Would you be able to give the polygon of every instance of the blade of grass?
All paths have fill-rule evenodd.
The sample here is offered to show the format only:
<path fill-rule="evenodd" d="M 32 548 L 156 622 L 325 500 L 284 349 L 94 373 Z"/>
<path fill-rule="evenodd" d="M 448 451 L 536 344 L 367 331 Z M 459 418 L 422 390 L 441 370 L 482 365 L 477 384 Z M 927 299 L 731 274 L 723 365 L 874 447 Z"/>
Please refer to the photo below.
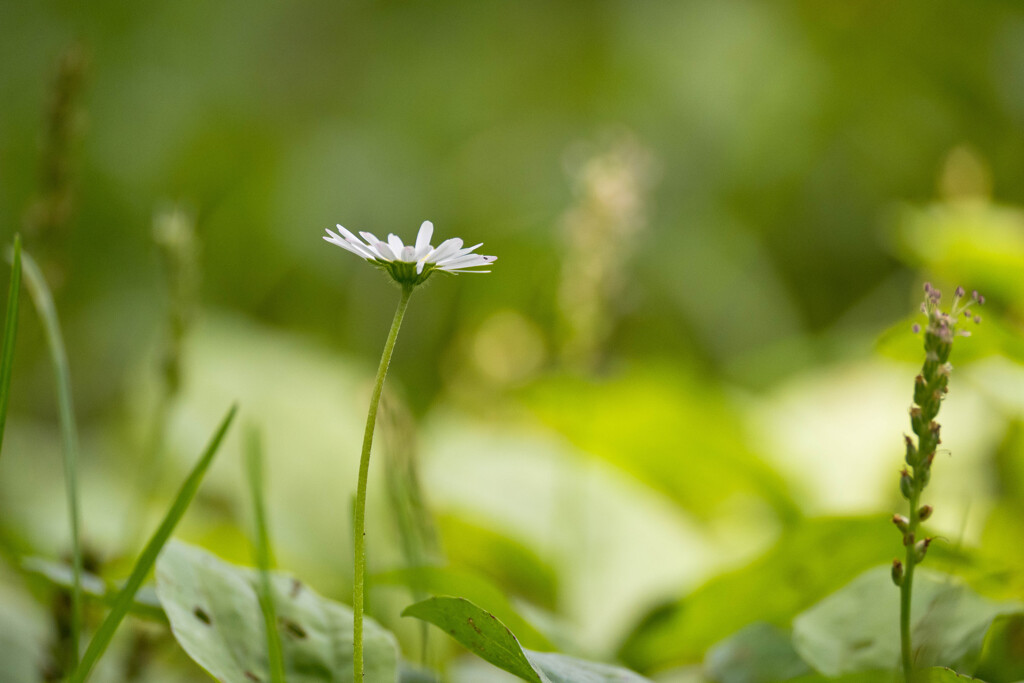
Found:
<path fill-rule="evenodd" d="M 88 678 L 90 671 L 108 647 L 118 626 L 132 606 L 135 595 L 154 565 L 160 552 L 190 504 L 236 413 L 238 407 L 233 405 L 228 412 L 200 458 L 181 487 L 174 501 L 163 520 L 148 542 L 138 559 L 128 579 L 114 601 L 111 610 L 94 635 L 80 663 L 68 680 L 69 683 L 82 683 Z"/>
<path fill-rule="evenodd" d="M 44 277 L 31 255 L 25 250 L 21 254 L 25 281 L 44 329 L 54 368 L 63 447 L 65 478 L 71 531 L 73 575 L 70 669 L 78 665 L 79 657 L 79 644 L 82 625 L 82 590 L 81 586 L 82 554 L 79 529 L 78 472 L 78 434 L 75 420 L 69 368 L 66 351 L 54 302 Z"/>
<path fill-rule="evenodd" d="M 0 358 L 0 449 L 2 449 L 3 438 L 6 420 L 12 371 L 15 341 L 17 332 L 21 277 L 21 242 L 20 235 L 16 234 L 14 238 L 11 275 L 4 328 L 2 354 Z"/>
<path fill-rule="evenodd" d="M 263 496 L 263 452 L 259 431 L 254 427 L 250 427 L 247 433 L 246 445 L 248 477 L 254 507 L 254 551 L 259 573 L 259 600 L 264 619 L 271 683 L 286 683 L 281 643 L 277 627 L 276 609 L 274 604 L 269 574 L 272 561 L 272 554 L 266 520 L 265 504 Z"/>

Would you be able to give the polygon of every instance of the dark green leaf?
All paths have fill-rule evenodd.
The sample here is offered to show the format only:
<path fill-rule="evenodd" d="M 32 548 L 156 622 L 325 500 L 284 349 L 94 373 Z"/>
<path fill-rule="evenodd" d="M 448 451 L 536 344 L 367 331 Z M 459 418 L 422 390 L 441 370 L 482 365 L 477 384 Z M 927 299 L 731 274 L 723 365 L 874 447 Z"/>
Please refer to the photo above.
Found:
<path fill-rule="evenodd" d="M 623 668 L 583 660 L 555 653 L 543 653 L 522 648 L 514 634 L 493 615 L 462 598 L 446 597 L 433 597 L 410 606 L 403 611 L 403 616 L 411 616 L 431 623 L 443 630 L 473 653 L 497 667 L 531 683 L 644 683 L 647 679 Z"/>

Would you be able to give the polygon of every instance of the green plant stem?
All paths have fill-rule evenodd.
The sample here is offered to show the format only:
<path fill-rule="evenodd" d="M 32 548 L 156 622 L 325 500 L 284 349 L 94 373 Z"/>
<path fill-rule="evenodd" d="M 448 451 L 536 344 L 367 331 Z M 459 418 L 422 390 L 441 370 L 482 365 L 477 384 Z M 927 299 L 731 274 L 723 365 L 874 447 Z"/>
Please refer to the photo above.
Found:
<path fill-rule="evenodd" d="M 906 546 L 906 552 L 904 574 L 900 589 L 901 594 L 900 611 L 900 627 L 902 666 L 906 683 L 911 683 L 913 674 L 913 657 L 911 635 L 911 608 L 914 571 L 917 563 L 916 559 L 914 541 Z M 915 540 L 920 520 L 918 514 L 921 491 L 915 490 L 909 502 L 910 508 L 908 532 Z"/>
<path fill-rule="evenodd" d="M 266 517 L 264 496 L 263 451 L 259 431 L 251 426 L 246 435 L 247 467 L 254 512 L 254 545 L 255 557 L 259 571 L 259 600 L 264 619 L 265 632 L 271 683 L 286 683 L 281 641 L 277 628 L 277 618 L 271 583 L 270 571 L 272 563 L 272 554 Z"/>
<path fill-rule="evenodd" d="M 129 577 L 115 599 L 110 611 L 94 635 L 80 663 L 69 678 L 67 683 L 84 683 L 95 665 L 108 647 L 119 625 L 131 608 L 136 594 L 155 564 L 160 553 L 193 499 L 228 430 L 238 408 L 234 404 L 227 413 L 196 464 L 184 482 L 164 518 L 143 549 Z"/>
<path fill-rule="evenodd" d="M 79 659 L 79 644 L 82 627 L 82 594 L 81 579 L 82 569 L 77 472 L 78 468 L 78 436 L 74 413 L 69 366 L 56 309 L 50 291 L 38 266 L 28 252 L 22 251 L 23 271 L 28 289 L 42 323 L 49 348 L 56 378 L 58 403 L 63 446 L 66 492 L 70 521 L 73 572 L 70 669 L 77 667 Z"/>
<path fill-rule="evenodd" d="M 0 447 L 2 447 L 3 437 L 5 428 L 13 363 L 14 351 L 18 322 L 21 276 L 21 242 L 20 235 L 16 234 L 14 238 L 12 256 L 12 268 L 4 327 L 2 356 L 0 356 Z"/>
<path fill-rule="evenodd" d="M 359 469 L 354 517 L 354 534 L 353 639 L 354 683 L 361 683 L 364 678 L 363 645 L 363 618 L 366 563 L 365 544 L 365 515 L 367 483 L 370 455 L 379 402 L 388 368 L 399 331 L 413 290 L 412 286 L 403 286 L 402 293 L 381 358 L 372 395 L 370 401 L 364 435 Z"/>

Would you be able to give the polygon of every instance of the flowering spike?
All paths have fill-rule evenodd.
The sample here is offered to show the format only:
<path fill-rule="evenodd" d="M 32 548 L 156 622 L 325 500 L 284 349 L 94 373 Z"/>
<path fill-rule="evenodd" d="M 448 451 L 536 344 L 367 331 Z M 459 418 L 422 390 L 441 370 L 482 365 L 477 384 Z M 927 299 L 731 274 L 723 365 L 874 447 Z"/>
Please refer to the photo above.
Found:
<path fill-rule="evenodd" d="M 896 586 L 901 586 L 904 578 L 904 571 L 902 562 L 898 559 L 894 559 L 893 561 L 891 574 L 893 582 Z"/>
<path fill-rule="evenodd" d="M 933 510 L 932 506 L 928 505 L 924 505 L 919 509 L 918 513 L 918 517 L 920 521 L 924 521 L 931 517 Z"/>

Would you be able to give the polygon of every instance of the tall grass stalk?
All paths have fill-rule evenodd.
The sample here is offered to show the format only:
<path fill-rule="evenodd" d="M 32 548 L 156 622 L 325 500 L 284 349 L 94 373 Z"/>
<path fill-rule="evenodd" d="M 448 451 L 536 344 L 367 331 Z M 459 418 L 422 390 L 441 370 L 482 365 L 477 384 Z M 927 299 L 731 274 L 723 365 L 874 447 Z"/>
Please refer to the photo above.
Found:
<path fill-rule="evenodd" d="M 12 265 L 4 327 L 2 351 L 0 357 L 0 449 L 2 449 L 7 413 L 18 322 L 21 276 L 21 237 L 15 234 L 12 253 Z"/>
<path fill-rule="evenodd" d="M 388 368 L 397 338 L 413 289 L 413 285 L 405 284 L 402 288 L 402 294 L 384 347 L 371 397 L 365 429 L 359 469 L 354 517 L 354 576 L 353 597 L 354 627 L 353 655 L 354 677 L 355 683 L 361 683 L 364 679 L 363 643 L 363 622 L 366 563 L 365 542 L 365 519 L 366 493 L 370 455 L 379 402 Z"/>
<path fill-rule="evenodd" d="M 80 517 L 78 493 L 78 436 L 74 413 L 69 366 L 58 317 L 51 293 L 37 264 L 28 252 L 22 251 L 22 258 L 25 281 L 44 329 L 55 373 L 63 451 L 67 501 L 71 534 L 73 578 L 71 632 L 70 636 L 71 654 L 71 668 L 77 666 L 79 657 L 79 644 L 82 627 L 82 551 L 80 537 Z"/>
<path fill-rule="evenodd" d="M 181 487 L 163 520 L 146 545 L 138 559 L 128 579 L 117 596 L 110 611 L 92 639 L 81 661 L 69 679 L 67 683 L 84 683 L 95 665 L 106 650 L 122 620 L 132 607 L 135 595 L 152 569 L 159 554 L 194 497 L 237 411 L 237 406 L 232 405 L 198 461 Z"/>
<path fill-rule="evenodd" d="M 273 555 L 269 537 L 264 496 L 263 451 L 259 431 L 254 427 L 249 427 L 246 436 L 246 458 L 248 479 L 253 505 L 254 526 L 253 543 L 255 557 L 259 571 L 259 600 L 264 619 L 271 683 L 286 683 L 281 642 L 277 626 L 277 620 L 270 575 Z"/>

